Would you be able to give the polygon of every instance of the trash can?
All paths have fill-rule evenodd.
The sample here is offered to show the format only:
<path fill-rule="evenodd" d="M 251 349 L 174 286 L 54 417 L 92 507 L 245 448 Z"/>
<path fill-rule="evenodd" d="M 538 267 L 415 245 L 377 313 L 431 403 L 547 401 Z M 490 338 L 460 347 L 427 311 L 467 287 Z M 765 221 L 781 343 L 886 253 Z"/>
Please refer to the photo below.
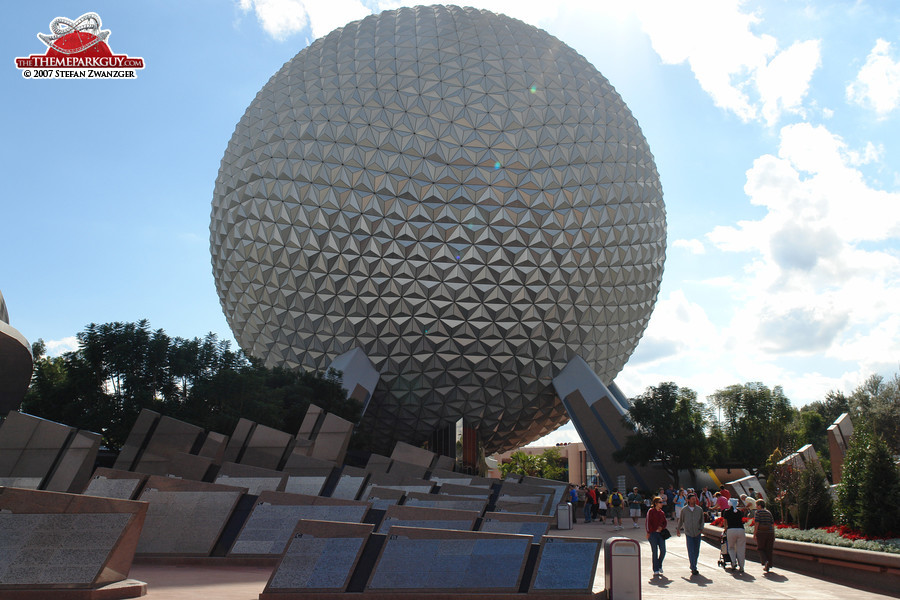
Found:
<path fill-rule="evenodd" d="M 571 503 L 565 502 L 557 505 L 557 528 L 561 530 L 570 530 L 573 526 L 573 516 Z"/>
<path fill-rule="evenodd" d="M 636 540 L 624 537 L 613 537 L 607 539 L 604 544 L 605 585 L 608 600 L 641 600 L 641 591 L 640 566 L 641 565 L 640 546 Z"/>

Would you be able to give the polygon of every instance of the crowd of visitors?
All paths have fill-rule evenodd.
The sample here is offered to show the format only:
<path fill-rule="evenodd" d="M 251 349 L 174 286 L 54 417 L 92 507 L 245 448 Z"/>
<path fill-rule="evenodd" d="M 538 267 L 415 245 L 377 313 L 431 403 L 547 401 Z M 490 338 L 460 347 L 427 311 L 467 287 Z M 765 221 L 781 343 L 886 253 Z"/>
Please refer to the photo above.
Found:
<path fill-rule="evenodd" d="M 646 537 L 651 545 L 653 576 L 663 575 L 663 563 L 666 553 L 666 540 L 671 535 L 668 529 L 669 519 L 673 520 L 675 533 L 679 537 L 684 534 L 691 576 L 699 575 L 698 562 L 703 526 L 718 517 L 723 517 L 725 530 L 723 534 L 731 569 L 742 574 L 745 568 L 746 546 L 745 517 L 750 519 L 764 572 L 768 573 L 773 566 L 774 520 L 772 513 L 765 508 L 765 502 L 752 488 L 735 499 L 723 485 L 716 492 L 704 486 L 699 492 L 691 488 L 660 488 L 656 495 L 647 501 L 636 486 L 625 496 L 616 487 L 609 491 L 602 485 L 576 487 L 570 484 L 569 493 L 573 509 L 582 502 L 585 523 L 607 523 L 617 530 L 623 529 L 622 520 L 626 507 L 634 529 L 639 527 L 638 522 L 642 515 L 642 507 L 647 506 L 645 521 Z"/>

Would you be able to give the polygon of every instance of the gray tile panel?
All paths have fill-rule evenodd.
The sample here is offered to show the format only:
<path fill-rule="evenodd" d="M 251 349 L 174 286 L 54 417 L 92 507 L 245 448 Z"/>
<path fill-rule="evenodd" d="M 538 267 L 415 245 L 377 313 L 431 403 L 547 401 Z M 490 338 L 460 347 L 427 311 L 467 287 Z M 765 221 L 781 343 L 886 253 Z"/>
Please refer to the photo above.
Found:
<path fill-rule="evenodd" d="M 0 513 L 0 584 L 13 585 L 90 584 L 96 578 L 132 515 L 127 513 L 63 514 L 22 514 Z"/>
<path fill-rule="evenodd" d="M 143 481 L 139 478 L 133 479 L 124 479 L 100 477 L 93 477 L 82 494 L 86 495 L 122 499 L 126 500 L 131 499 Z"/>
<path fill-rule="evenodd" d="M 503 521 L 495 519 L 485 519 L 482 523 L 479 531 L 495 533 L 503 533 L 529 535 L 533 537 L 533 543 L 540 543 L 542 536 L 546 535 L 550 524 L 543 522 L 511 521 Z"/>
<path fill-rule="evenodd" d="M 352 500 L 356 498 L 365 480 L 365 476 L 360 476 L 346 475 L 342 474 L 335 488 L 332 492 L 331 497 L 336 498 Z"/>
<path fill-rule="evenodd" d="M 219 475 L 214 482 L 217 484 L 248 488 L 248 494 L 258 495 L 264 491 L 277 491 L 282 479 L 281 477 L 239 477 L 241 476 L 232 477 Z"/>
<path fill-rule="evenodd" d="M 273 576 L 268 587 L 276 589 L 327 589 L 340 590 L 345 588 L 350 576 L 353 564 L 365 541 L 365 538 L 316 538 L 307 534 L 298 534 L 291 541 L 290 546 Z"/>
<path fill-rule="evenodd" d="M 114 468 L 120 470 L 132 470 L 138 457 L 141 448 L 144 444 L 151 430 L 160 418 L 160 414 L 147 408 L 141 410 L 130 431 L 126 440 L 115 461 Z"/>
<path fill-rule="evenodd" d="M 365 505 L 355 506 L 305 505 L 286 505 L 260 504 L 255 507 L 230 551 L 230 555 L 281 555 L 300 519 L 356 523 L 361 523 L 368 509 Z"/>
<path fill-rule="evenodd" d="M 325 476 L 290 476 L 285 486 L 285 492 L 309 495 L 319 495 L 327 479 Z"/>
<path fill-rule="evenodd" d="M 140 496 L 139 500 L 150 502 L 149 508 L 137 550 L 138 553 L 148 554 L 209 555 L 242 492 L 180 491 L 170 491 L 148 488 Z"/>
<path fill-rule="evenodd" d="M 482 539 L 448 539 L 440 537 L 442 532 L 427 532 L 433 539 L 411 539 L 394 528 L 389 535 L 367 587 L 371 591 L 454 590 L 517 591 L 522 566 L 530 547 L 530 540 L 526 537 L 515 538 L 493 537 L 488 534 Z"/>
<path fill-rule="evenodd" d="M 591 592 L 603 540 L 595 539 L 569 539 L 548 537 L 543 540 L 531 588 L 535 591 L 547 591 L 551 590 Z"/>

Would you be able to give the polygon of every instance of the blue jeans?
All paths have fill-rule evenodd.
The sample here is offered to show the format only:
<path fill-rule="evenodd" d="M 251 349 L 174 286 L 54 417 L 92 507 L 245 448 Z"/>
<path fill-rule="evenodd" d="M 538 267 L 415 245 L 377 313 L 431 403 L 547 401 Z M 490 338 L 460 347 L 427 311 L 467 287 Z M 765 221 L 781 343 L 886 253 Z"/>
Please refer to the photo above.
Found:
<path fill-rule="evenodd" d="M 592 505 L 587 503 L 585 503 L 584 508 L 584 519 L 585 523 L 589 523 L 592 521 L 591 510 Z"/>
<path fill-rule="evenodd" d="M 666 552 L 666 541 L 661 536 L 660 532 L 651 532 L 650 535 L 649 540 L 652 552 L 652 568 L 655 573 L 662 570 L 663 559 L 664 559 Z"/>
<path fill-rule="evenodd" d="M 692 571 L 697 570 L 697 563 L 699 555 L 701 540 L 701 536 L 685 536 L 687 552 L 689 560 L 690 568 Z"/>

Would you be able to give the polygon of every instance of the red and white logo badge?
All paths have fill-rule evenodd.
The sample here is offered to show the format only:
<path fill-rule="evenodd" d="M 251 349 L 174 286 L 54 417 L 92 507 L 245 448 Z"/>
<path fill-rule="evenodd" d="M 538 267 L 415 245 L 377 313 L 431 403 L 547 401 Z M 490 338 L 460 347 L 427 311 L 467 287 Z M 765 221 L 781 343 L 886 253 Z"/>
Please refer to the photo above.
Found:
<path fill-rule="evenodd" d="M 48 47 L 44 55 L 33 55 L 15 58 L 16 65 L 25 79 L 54 79 L 65 78 L 88 79 L 136 78 L 136 71 L 144 68 L 144 58 L 113 54 L 107 43 L 111 31 L 101 29 L 102 22 L 98 14 L 89 12 L 74 20 L 63 17 L 56 17 L 50 24 L 50 34 L 38 33 L 37 37 Z"/>

